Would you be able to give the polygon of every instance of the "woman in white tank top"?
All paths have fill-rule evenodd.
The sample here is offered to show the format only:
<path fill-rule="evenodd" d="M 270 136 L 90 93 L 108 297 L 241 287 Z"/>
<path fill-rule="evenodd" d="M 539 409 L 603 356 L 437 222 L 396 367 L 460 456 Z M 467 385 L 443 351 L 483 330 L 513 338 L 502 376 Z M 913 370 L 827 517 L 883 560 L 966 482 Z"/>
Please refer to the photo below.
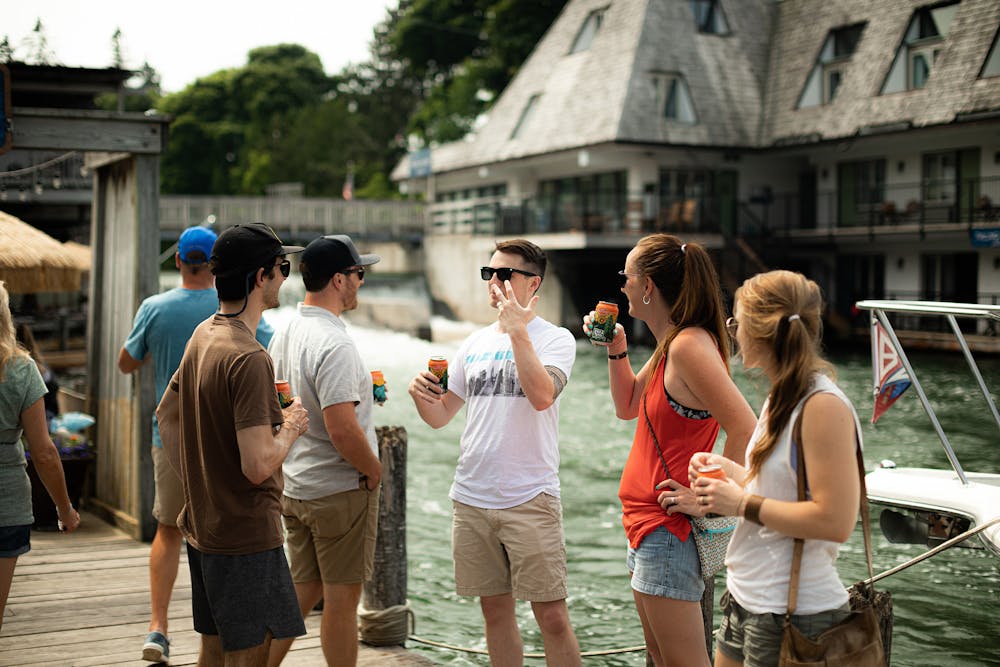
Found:
<path fill-rule="evenodd" d="M 729 479 L 724 481 L 702 477 L 691 484 L 704 512 L 741 517 L 727 553 L 727 592 L 723 598 L 725 614 L 717 635 L 716 667 L 776 665 L 787 598 L 794 538 L 805 539 L 796 612 L 791 621 L 812 637 L 840 621 L 848 612 L 847 595 L 835 568 L 838 547 L 849 538 L 857 519 L 860 494 L 855 449 L 861 445 L 860 426 L 850 401 L 832 381 L 832 366 L 820 356 L 822 299 L 817 285 L 796 272 L 773 271 L 749 278 L 735 293 L 734 316 L 728 324 L 746 368 L 758 368 L 769 380 L 770 390 L 741 466 L 718 455 L 699 453 L 692 456 L 690 472 L 710 463 L 721 464 Z M 798 502 L 794 434 L 798 421 L 807 474 L 807 500 Z"/>

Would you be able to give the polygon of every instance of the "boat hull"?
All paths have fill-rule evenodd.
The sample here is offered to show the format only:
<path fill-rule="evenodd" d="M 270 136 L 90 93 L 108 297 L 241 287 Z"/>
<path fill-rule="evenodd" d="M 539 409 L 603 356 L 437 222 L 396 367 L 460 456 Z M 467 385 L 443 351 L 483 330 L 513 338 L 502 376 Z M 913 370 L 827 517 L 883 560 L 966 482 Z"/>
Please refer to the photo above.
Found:
<path fill-rule="evenodd" d="M 902 511 L 907 518 L 907 524 L 903 524 L 898 517 L 886 516 L 880 519 L 883 531 L 891 541 L 918 541 L 924 536 L 928 545 L 933 545 L 1000 516 L 1000 474 L 966 472 L 967 484 L 963 484 L 954 470 L 896 467 L 879 467 L 865 476 L 869 501 L 874 504 Z M 1000 525 L 995 525 L 978 534 L 983 545 L 996 555 L 1000 555 Z"/>

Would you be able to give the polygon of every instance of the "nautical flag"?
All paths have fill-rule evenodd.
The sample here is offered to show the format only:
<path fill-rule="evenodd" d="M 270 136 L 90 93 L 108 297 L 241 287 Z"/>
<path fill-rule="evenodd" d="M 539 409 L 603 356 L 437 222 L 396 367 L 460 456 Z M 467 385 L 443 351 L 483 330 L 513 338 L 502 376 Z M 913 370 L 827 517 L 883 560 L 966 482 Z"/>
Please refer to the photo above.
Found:
<path fill-rule="evenodd" d="M 871 423 L 875 424 L 879 418 L 910 386 L 911 382 L 898 354 L 884 329 L 879 321 L 872 318 L 872 348 L 873 354 L 874 392 L 875 398 Z"/>
<path fill-rule="evenodd" d="M 345 180 L 342 191 L 342 198 L 345 200 L 352 200 L 353 198 L 354 176 L 353 171 L 349 171 Z"/>

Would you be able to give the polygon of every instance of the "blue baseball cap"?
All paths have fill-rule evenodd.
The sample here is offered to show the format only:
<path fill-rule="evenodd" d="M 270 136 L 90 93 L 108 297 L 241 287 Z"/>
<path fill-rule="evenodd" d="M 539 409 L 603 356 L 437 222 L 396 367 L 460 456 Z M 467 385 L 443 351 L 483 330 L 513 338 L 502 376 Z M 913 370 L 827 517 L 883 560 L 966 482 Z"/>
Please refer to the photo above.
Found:
<path fill-rule="evenodd" d="M 207 227 L 195 226 L 185 230 L 179 238 L 177 248 L 181 261 L 187 264 L 201 264 L 207 262 L 211 256 L 213 247 L 218 237 L 216 233 Z M 201 253 L 202 256 L 192 255 L 192 253 Z"/>

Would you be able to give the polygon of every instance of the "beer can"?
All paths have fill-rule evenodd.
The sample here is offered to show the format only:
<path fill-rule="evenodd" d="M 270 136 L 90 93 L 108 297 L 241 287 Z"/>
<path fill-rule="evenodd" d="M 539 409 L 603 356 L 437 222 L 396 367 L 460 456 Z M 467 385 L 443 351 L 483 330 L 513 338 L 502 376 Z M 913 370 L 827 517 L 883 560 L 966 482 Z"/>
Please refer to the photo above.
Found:
<path fill-rule="evenodd" d="M 597 343 L 610 344 L 613 340 L 618 314 L 618 307 L 616 303 L 605 301 L 599 301 L 594 311 L 594 316 L 592 320 L 592 327 L 590 333 L 590 339 Z"/>
<path fill-rule="evenodd" d="M 727 477 L 721 465 L 717 464 L 709 464 L 711 465 L 702 466 L 697 469 L 699 477 L 702 476 L 726 481 Z"/>
<path fill-rule="evenodd" d="M 292 403 L 292 396 L 289 382 L 284 380 L 276 380 L 275 385 L 278 397 L 279 403 L 282 409 L 289 407 Z"/>
<path fill-rule="evenodd" d="M 428 362 L 428 370 L 432 373 L 439 379 L 442 390 L 447 392 L 448 384 L 448 363 L 447 358 L 440 356 L 432 356 Z"/>
<path fill-rule="evenodd" d="M 373 370 L 371 373 L 373 388 L 373 397 L 375 404 L 382 405 L 387 401 L 387 392 L 386 383 L 383 372 L 379 370 Z"/>

